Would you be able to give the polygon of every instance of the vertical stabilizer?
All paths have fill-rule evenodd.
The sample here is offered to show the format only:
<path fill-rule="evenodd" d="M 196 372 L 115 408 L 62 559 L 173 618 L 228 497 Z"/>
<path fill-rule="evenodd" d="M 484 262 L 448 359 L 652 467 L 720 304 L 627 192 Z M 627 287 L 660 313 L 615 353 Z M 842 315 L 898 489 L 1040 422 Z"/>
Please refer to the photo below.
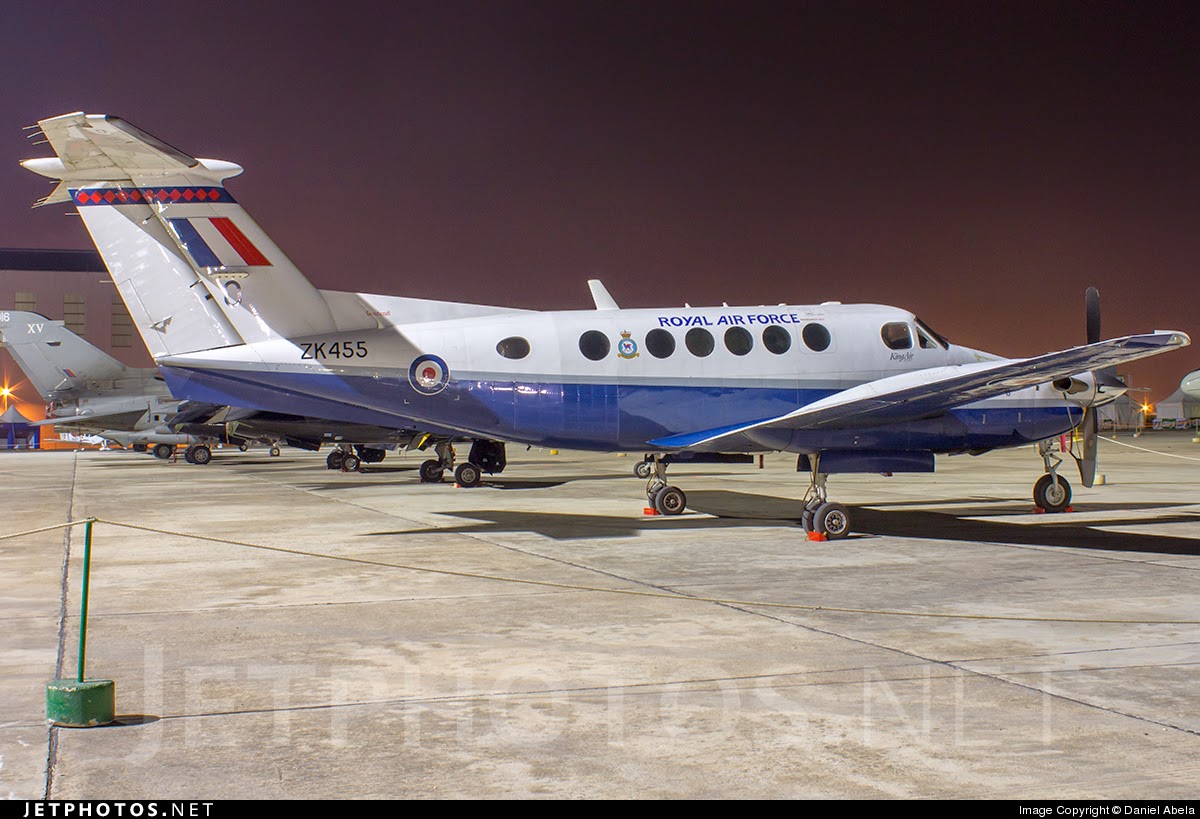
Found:
<path fill-rule="evenodd" d="M 242 172 L 234 163 L 193 158 L 115 117 L 77 113 L 40 121 L 39 125 L 57 156 L 23 161 L 25 168 L 61 182 L 42 204 L 69 200 L 75 204 L 149 349 L 155 358 L 269 339 L 323 333 L 336 329 L 328 307 L 320 294 L 225 189 L 223 180 Z"/>
<path fill-rule="evenodd" d="M 128 368 L 98 348 L 64 327 L 62 321 L 55 321 L 36 313 L 0 309 L 0 341 L 13 357 L 29 381 L 42 397 L 49 400 L 57 393 L 81 389 L 90 382 L 119 380 L 127 374 Z"/>

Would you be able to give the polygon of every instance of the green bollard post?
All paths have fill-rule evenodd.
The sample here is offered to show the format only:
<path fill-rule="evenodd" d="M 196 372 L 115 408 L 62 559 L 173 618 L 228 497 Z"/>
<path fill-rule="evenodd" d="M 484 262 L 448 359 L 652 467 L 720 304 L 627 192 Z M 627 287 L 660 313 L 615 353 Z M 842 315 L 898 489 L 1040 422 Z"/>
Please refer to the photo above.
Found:
<path fill-rule="evenodd" d="M 111 680 L 85 680 L 86 639 L 90 576 L 92 533 L 94 518 L 88 518 L 85 523 L 85 541 L 82 576 L 80 631 L 76 680 L 56 679 L 47 684 L 47 717 L 52 724 L 65 727 L 89 727 L 112 723 L 115 719 L 115 683 Z"/>

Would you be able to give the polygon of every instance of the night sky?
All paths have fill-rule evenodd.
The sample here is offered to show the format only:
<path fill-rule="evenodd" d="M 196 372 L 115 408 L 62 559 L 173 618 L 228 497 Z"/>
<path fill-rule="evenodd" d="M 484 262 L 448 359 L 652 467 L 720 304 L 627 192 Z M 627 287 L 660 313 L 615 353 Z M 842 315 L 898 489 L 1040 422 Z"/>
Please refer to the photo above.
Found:
<path fill-rule="evenodd" d="M 28 209 L 50 186 L 15 163 L 49 151 L 28 146 L 20 126 L 74 110 L 118 115 L 193 155 L 233 160 L 247 167 L 229 188 L 317 286 L 540 308 L 590 308 L 585 279 L 600 276 L 622 306 L 841 302 L 881 302 L 911 309 L 953 340 L 1008 356 L 1034 355 L 1084 342 L 1083 289 L 1101 288 L 1105 336 L 1162 328 L 1189 331 L 1198 345 L 1130 368 L 1135 380 L 1163 399 L 1200 360 L 1200 3 L 908 2 L 863 3 L 443 2 L 428 3 L 260 3 L 71 3 L 10 5 L 2 14 L 0 59 L 0 246 L 91 247 L 80 222 L 60 208 Z"/>

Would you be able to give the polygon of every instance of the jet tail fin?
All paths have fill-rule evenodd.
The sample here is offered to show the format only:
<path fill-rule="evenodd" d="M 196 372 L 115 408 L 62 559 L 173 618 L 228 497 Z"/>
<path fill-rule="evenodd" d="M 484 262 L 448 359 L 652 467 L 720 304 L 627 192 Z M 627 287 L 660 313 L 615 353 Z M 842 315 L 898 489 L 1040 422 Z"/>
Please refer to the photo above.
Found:
<path fill-rule="evenodd" d="M 65 327 L 63 323 L 32 312 L 0 310 L 0 341 L 13 357 L 29 381 L 42 397 L 49 399 L 56 393 L 80 387 L 89 382 L 121 379 L 127 372 L 127 367 Z"/>
<path fill-rule="evenodd" d="M 326 301 L 226 190 L 224 180 L 242 172 L 237 164 L 193 157 L 115 117 L 73 113 L 37 123 L 56 156 L 23 161 L 23 167 L 60 183 L 40 205 L 68 199 L 75 204 L 154 358 L 271 339 L 329 332 L 337 329 Z"/>

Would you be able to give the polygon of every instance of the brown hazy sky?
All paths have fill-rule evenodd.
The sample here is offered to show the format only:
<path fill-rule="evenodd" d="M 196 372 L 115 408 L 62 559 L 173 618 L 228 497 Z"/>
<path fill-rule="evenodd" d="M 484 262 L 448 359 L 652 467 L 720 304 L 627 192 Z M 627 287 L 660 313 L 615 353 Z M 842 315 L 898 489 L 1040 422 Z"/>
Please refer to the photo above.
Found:
<path fill-rule="evenodd" d="M 6 8 L 0 28 L 0 246 L 88 247 L 81 224 L 58 209 L 27 209 L 48 187 L 15 163 L 46 148 L 30 149 L 19 127 L 71 110 L 116 114 L 190 153 L 240 162 L 247 170 L 229 188 L 318 286 L 548 308 L 589 307 L 585 279 L 599 275 L 623 306 L 840 300 L 889 303 L 912 309 L 952 340 L 1016 357 L 1083 342 L 1083 289 L 1094 283 L 1103 293 L 1105 336 L 1169 327 L 1190 332 L 1198 346 L 1133 367 L 1133 376 L 1161 399 L 1200 363 L 1200 158 L 1200 6 L 1195 3 L 805 2 L 441 2 L 427 3 L 269 3 L 137 4 L 63 3 Z"/>

